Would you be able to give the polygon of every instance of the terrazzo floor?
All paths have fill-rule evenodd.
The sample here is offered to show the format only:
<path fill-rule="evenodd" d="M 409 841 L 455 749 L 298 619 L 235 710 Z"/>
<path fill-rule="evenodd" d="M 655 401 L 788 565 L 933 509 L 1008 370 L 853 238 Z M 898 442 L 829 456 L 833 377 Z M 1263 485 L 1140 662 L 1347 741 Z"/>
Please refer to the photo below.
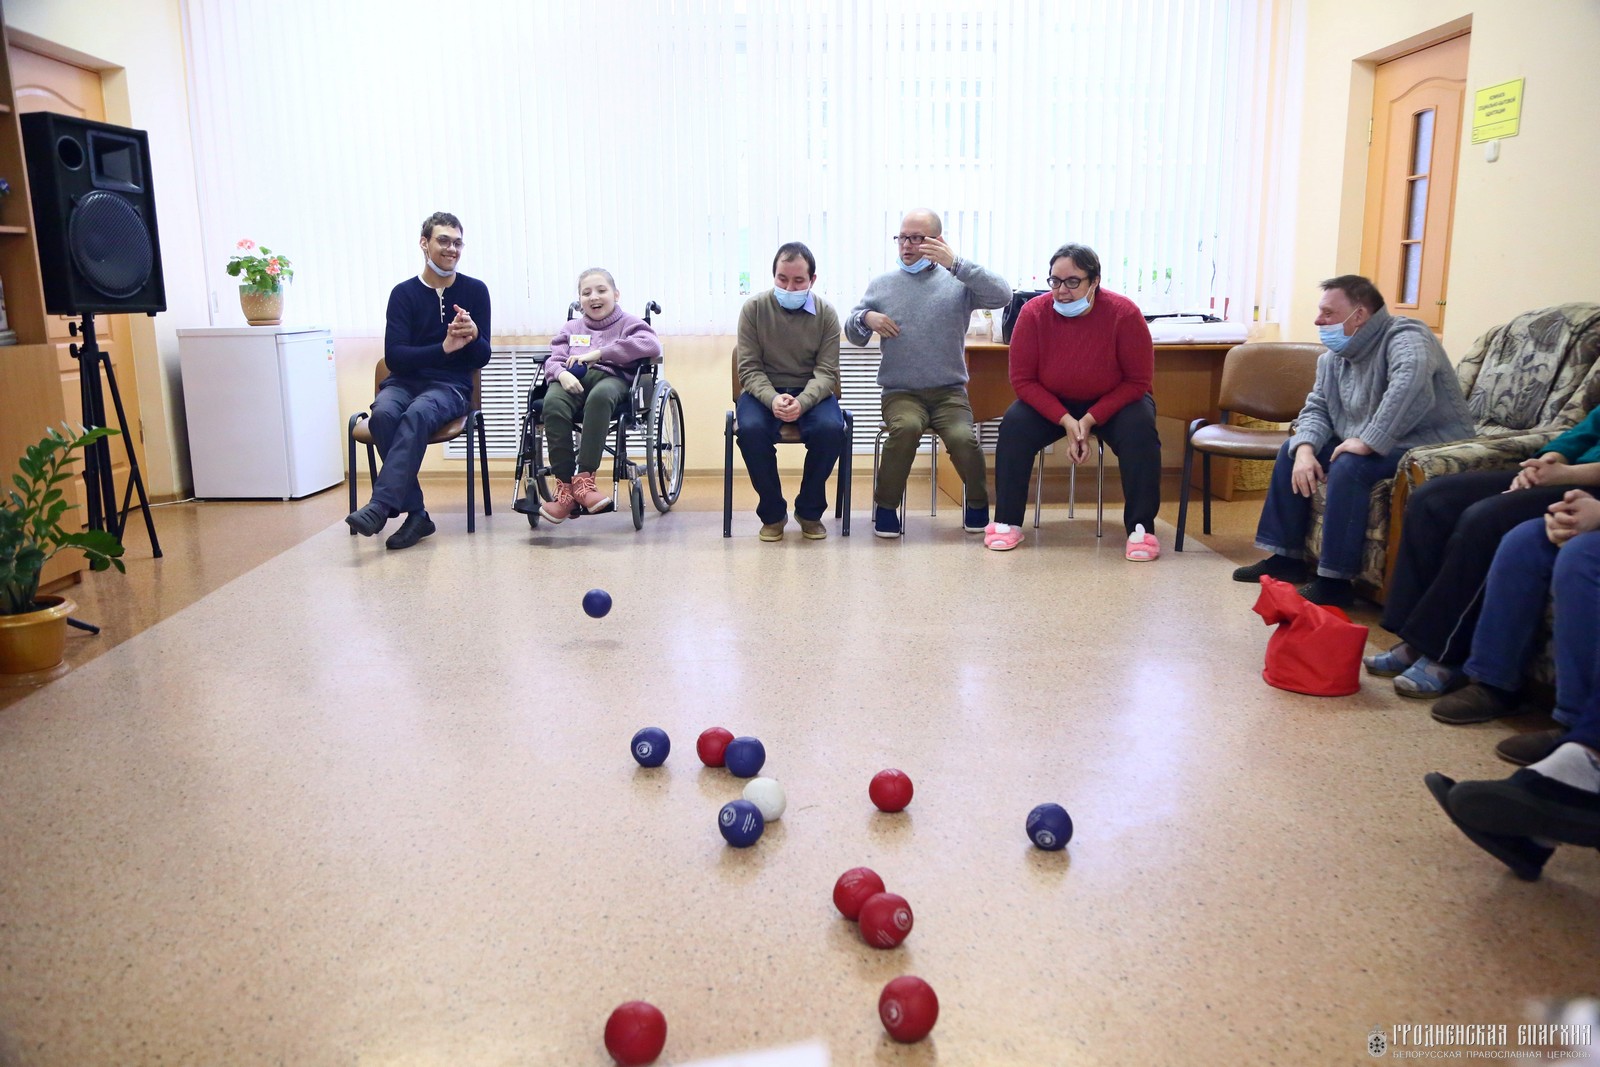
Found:
<path fill-rule="evenodd" d="M 859 512 L 852 538 L 760 544 L 747 514 L 725 541 L 717 511 L 652 512 L 638 535 L 621 515 L 532 530 L 507 510 L 466 536 L 459 511 L 436 514 L 441 533 L 403 554 L 330 524 L 0 711 L 0 1064 L 607 1064 L 600 1032 L 611 1007 L 630 998 L 655 1002 L 670 1020 L 665 1064 L 819 1039 L 837 1065 L 1362 1064 L 1373 1025 L 1524 1022 L 1528 998 L 1594 993 L 1600 917 L 1600 855 L 1563 849 L 1537 884 L 1520 883 L 1451 828 L 1420 784 L 1424 771 L 1502 778 L 1491 749 L 1503 726 L 1447 729 L 1370 677 L 1357 696 L 1329 701 L 1272 690 L 1259 679 L 1267 633 L 1227 560 L 1197 543 L 1147 566 L 1123 561 L 1114 510 L 1103 542 L 1059 508 L 1012 554 L 984 553 L 951 508 L 912 517 L 903 542 L 877 541 Z M 714 818 L 743 783 L 695 760 L 694 737 L 712 724 L 761 738 L 790 807 L 752 849 L 725 847 Z M 855 865 L 873 866 L 915 909 L 915 930 L 898 950 L 872 950 L 831 907 L 833 879 Z M 912 1047 L 891 1043 L 875 1016 L 879 988 L 898 974 L 919 974 L 937 989 L 943 1010 L 932 1037 Z M 1066 805 L 1078 827 L 1065 853 L 1034 851 L 1021 829 L 1029 808 L 1048 799 Z M 865 795 L 871 774 L 892 765 L 912 775 L 917 795 L 905 814 L 878 814 Z M 643 725 L 664 727 L 675 746 L 664 768 L 638 769 L 628 739 Z M 595 585 L 616 598 L 609 617 L 588 619 L 579 601 Z"/>

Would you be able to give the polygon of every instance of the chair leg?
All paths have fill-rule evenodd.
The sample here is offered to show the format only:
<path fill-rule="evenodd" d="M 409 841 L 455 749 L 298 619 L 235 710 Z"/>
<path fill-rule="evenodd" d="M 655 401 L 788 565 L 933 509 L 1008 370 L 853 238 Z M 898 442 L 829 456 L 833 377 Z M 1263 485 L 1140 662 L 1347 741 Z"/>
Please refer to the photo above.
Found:
<path fill-rule="evenodd" d="M 842 536 L 846 537 L 850 536 L 850 523 L 852 502 L 851 498 L 853 487 L 853 459 L 854 419 L 852 413 L 845 412 L 846 432 L 846 445 L 841 461 L 842 490 L 838 495 L 837 507 L 842 521 Z"/>
<path fill-rule="evenodd" d="M 474 420 L 469 416 L 465 423 L 466 441 L 467 511 L 467 531 L 470 535 L 475 532 L 476 503 L 475 498 L 474 442 Z"/>
<path fill-rule="evenodd" d="M 1202 457 L 1202 486 L 1203 534 L 1210 535 L 1212 531 L 1211 522 L 1211 503 L 1212 491 L 1211 468 L 1211 453 L 1204 453 Z"/>
<path fill-rule="evenodd" d="M 357 510 L 357 500 L 356 441 L 353 435 L 353 431 L 356 421 L 356 417 L 352 417 L 347 433 L 347 474 L 349 505 L 349 512 L 352 513 Z M 351 526 L 350 531 L 351 537 L 357 535 L 355 529 Z"/>
<path fill-rule="evenodd" d="M 490 490 L 490 480 L 488 464 L 487 447 L 484 416 L 481 410 L 475 413 L 477 424 L 479 451 L 479 466 L 485 515 L 486 517 L 492 514 L 492 504 Z"/>
<path fill-rule="evenodd" d="M 1041 522 L 1042 495 L 1045 472 L 1045 452 L 1042 447 L 1036 458 L 1035 504 L 1033 525 L 1034 529 L 1039 529 Z"/>
<path fill-rule="evenodd" d="M 723 538 L 731 538 L 732 503 L 733 491 L 733 474 L 732 470 L 736 416 L 734 410 L 726 413 L 725 424 L 725 462 L 723 494 Z"/>
<path fill-rule="evenodd" d="M 939 442 L 937 434 L 930 434 L 931 442 L 931 451 L 930 474 L 931 481 L 930 504 L 930 516 L 937 516 L 937 496 L 938 492 L 937 477 Z"/>
<path fill-rule="evenodd" d="M 1069 520 L 1075 518 L 1076 478 L 1076 473 L 1078 465 L 1076 462 L 1071 462 L 1069 470 L 1069 501 L 1068 516 Z"/>
<path fill-rule="evenodd" d="M 1104 467 L 1104 443 L 1097 437 L 1098 454 L 1097 461 L 1097 515 L 1096 538 L 1103 537 L 1103 513 L 1105 468 Z"/>
<path fill-rule="evenodd" d="M 1191 441 L 1186 439 L 1180 486 L 1180 501 L 1176 527 L 1175 552 L 1182 552 L 1184 542 L 1194 451 Z"/>

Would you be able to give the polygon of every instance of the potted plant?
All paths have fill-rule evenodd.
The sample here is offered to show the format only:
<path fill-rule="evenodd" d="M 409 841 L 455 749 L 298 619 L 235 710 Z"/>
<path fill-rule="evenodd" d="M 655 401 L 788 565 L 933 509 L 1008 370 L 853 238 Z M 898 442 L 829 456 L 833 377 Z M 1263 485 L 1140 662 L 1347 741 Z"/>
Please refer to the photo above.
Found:
<path fill-rule="evenodd" d="M 293 268 L 288 258 L 246 238 L 237 243 L 236 252 L 225 268 L 229 276 L 241 278 L 240 303 L 249 325 L 277 325 L 281 323 L 283 299 L 283 284 L 293 279 Z"/>
<path fill-rule="evenodd" d="M 21 674 L 48 670 L 60 664 L 64 655 L 66 620 L 77 605 L 65 597 L 37 595 L 40 576 L 45 563 L 63 549 L 83 551 L 93 571 L 103 571 L 111 567 L 124 572 L 123 547 L 111 533 L 99 530 L 68 532 L 59 523 L 70 506 L 60 485 L 75 476 L 68 467 L 75 452 L 117 430 L 101 427 L 71 437 L 69 426 L 67 435 L 52 428 L 39 443 L 28 447 L 12 477 L 13 486 L 0 501 L 0 674 Z"/>

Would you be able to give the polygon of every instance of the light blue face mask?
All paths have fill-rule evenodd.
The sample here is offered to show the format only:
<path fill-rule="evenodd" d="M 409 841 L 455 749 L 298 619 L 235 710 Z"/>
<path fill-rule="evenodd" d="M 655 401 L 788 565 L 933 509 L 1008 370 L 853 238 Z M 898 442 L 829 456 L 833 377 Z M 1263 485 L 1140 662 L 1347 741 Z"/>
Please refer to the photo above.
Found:
<path fill-rule="evenodd" d="M 810 295 L 810 288 L 796 291 L 774 287 L 773 292 L 780 306 L 788 310 L 798 310 L 803 307 Z"/>
<path fill-rule="evenodd" d="M 1319 341 L 1333 353 L 1338 354 L 1345 348 L 1351 338 L 1344 333 L 1343 328 L 1345 324 L 1356 312 L 1352 311 L 1345 320 L 1337 324 L 1319 326 Z"/>
<path fill-rule="evenodd" d="M 918 274 L 933 266 L 933 261 L 925 257 L 912 264 L 905 264 L 903 261 L 899 263 L 900 269 L 910 274 Z"/>
<path fill-rule="evenodd" d="M 456 272 L 454 269 L 450 270 L 446 270 L 437 265 L 430 257 L 425 256 L 425 259 L 430 269 L 437 275 L 442 278 L 449 278 L 454 276 Z"/>
<path fill-rule="evenodd" d="M 1052 301 L 1052 307 L 1058 314 L 1069 318 L 1081 316 L 1088 311 L 1091 305 L 1089 297 L 1086 296 L 1066 304 L 1056 301 Z"/>

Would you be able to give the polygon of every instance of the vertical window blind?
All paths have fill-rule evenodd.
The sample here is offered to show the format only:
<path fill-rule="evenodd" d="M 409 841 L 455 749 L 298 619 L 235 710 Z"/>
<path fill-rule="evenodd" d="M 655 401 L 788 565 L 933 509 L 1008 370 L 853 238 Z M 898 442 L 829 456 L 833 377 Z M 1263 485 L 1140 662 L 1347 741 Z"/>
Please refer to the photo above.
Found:
<path fill-rule="evenodd" d="M 1132 296 L 1147 312 L 1206 310 L 1243 322 L 1268 305 L 1288 253 L 1278 189 L 1293 151 L 1286 15 L 1272 0 L 1014 0 L 1005 4 L 950 0 L 634 0 L 604 5 L 468 2 L 448 9 L 411 0 L 183 0 L 205 256 L 219 291 L 232 284 L 220 269 L 243 236 L 290 255 L 297 271 L 291 297 L 300 314 L 346 331 L 380 330 L 389 287 L 419 268 L 418 225 L 434 209 L 460 215 L 468 242 L 461 269 L 491 284 L 496 336 L 545 335 L 558 327 L 583 267 L 611 268 L 629 309 L 660 300 L 662 332 L 729 333 L 746 294 L 769 286 L 772 251 L 784 240 L 805 240 L 819 256 L 819 291 L 846 309 L 894 259 L 890 239 L 904 210 L 922 205 L 940 211 L 956 251 L 1002 273 L 1018 288 L 1039 288 L 1051 250 L 1071 239 L 1097 248 L 1107 287 Z"/>

